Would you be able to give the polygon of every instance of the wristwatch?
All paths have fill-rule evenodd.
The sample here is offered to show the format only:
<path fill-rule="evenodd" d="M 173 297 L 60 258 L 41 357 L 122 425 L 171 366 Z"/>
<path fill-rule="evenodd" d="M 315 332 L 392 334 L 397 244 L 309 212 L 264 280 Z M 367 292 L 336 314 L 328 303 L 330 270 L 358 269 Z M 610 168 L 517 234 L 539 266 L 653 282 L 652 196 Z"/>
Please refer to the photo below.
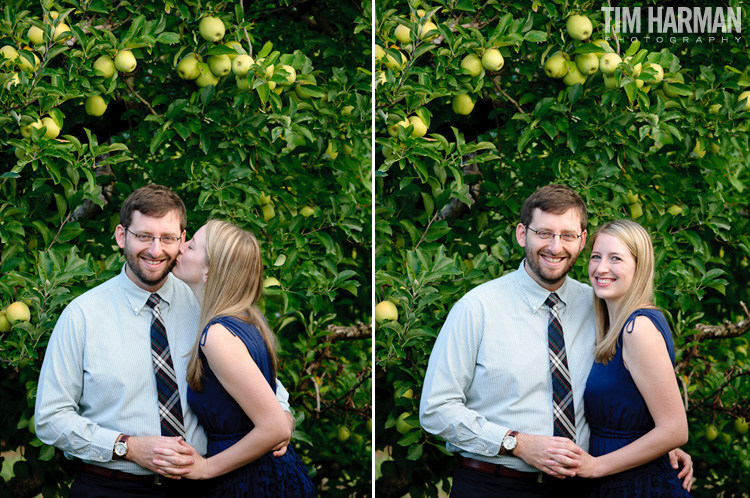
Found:
<path fill-rule="evenodd" d="M 128 449 L 127 441 L 130 436 L 121 434 L 118 438 L 115 444 L 114 449 L 114 459 L 123 459 L 127 455 Z"/>
<path fill-rule="evenodd" d="M 517 445 L 517 441 L 516 436 L 518 435 L 518 431 L 510 431 L 503 439 L 501 445 L 500 455 L 507 455 L 512 454 Z"/>

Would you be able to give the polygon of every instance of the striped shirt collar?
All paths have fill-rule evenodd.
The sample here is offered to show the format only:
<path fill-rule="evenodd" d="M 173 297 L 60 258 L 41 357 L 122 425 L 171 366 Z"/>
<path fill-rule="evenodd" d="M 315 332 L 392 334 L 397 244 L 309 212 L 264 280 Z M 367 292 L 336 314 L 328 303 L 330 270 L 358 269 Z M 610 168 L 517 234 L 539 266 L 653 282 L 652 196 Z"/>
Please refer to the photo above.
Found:
<path fill-rule="evenodd" d="M 115 277 L 128 303 L 128 307 L 136 316 L 143 309 L 149 310 L 147 303 L 148 299 L 152 293 L 136 285 L 126 274 L 126 264 L 124 264 L 121 273 Z M 170 272 L 162 287 L 158 289 L 157 293 L 166 307 L 172 302 L 175 291 L 174 277 Z"/>
<path fill-rule="evenodd" d="M 546 307 L 544 304 L 551 292 L 538 284 L 529 274 L 525 267 L 525 258 L 520 262 L 519 270 L 516 274 L 518 283 L 524 295 L 526 302 L 533 312 L 537 312 L 541 309 L 546 311 Z M 571 289 L 571 285 L 569 285 L 569 279 L 567 275 L 561 287 L 554 291 L 558 296 L 562 305 L 559 309 L 563 309 L 569 301 Z"/>

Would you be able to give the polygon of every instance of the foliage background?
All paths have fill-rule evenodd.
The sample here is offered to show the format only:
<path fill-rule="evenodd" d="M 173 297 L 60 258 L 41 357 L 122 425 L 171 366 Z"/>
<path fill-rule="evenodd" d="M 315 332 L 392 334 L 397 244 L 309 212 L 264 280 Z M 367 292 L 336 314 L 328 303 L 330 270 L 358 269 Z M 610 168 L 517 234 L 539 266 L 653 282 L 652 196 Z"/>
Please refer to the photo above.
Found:
<path fill-rule="evenodd" d="M 31 304 L 32 320 L 3 335 L 0 349 L 0 460 L 3 464 L 0 496 L 65 496 L 76 465 L 34 437 L 32 416 L 37 378 L 48 337 L 60 312 L 71 299 L 118 273 L 124 261 L 113 239 L 120 204 L 131 191 L 149 182 L 165 184 L 182 196 L 189 210 L 188 236 L 209 218 L 229 219 L 253 231 L 261 241 L 267 277 L 275 277 L 281 285 L 268 287 L 262 309 L 280 339 L 280 378 L 290 392 L 298 423 L 294 443 L 323 496 L 363 496 L 370 493 L 371 413 L 370 308 L 371 294 L 371 100 L 370 69 L 371 5 L 367 2 L 317 0 L 252 2 L 65 0 L 37 3 L 3 0 L 0 45 L 12 45 L 32 62 L 34 53 L 41 59 L 39 71 L 19 72 L 19 85 L 11 84 L 13 65 L 3 65 L 0 85 L 0 306 L 23 298 Z M 249 74 L 256 75 L 249 90 L 239 91 L 231 74 L 205 89 L 177 77 L 174 67 L 191 50 L 206 56 L 227 50 L 202 41 L 197 29 L 201 16 L 220 16 L 228 30 L 223 40 L 237 40 L 254 57 L 266 56 Z M 315 80 L 304 100 L 289 86 L 278 96 L 264 76 L 268 64 L 290 63 L 299 75 L 313 74 Z M 91 67 L 99 56 L 129 47 L 139 61 L 135 72 L 104 78 Z M 26 33 L 31 25 L 50 31 L 49 10 L 61 13 L 56 22 L 68 23 L 76 39 L 31 47 Z M 63 124 L 60 136 L 52 140 L 36 130 L 24 140 L 19 127 L 45 115 Z M 89 117 L 82 108 L 85 96 L 102 94 L 110 106 L 101 118 Z M 271 196 L 272 216 L 264 216 L 262 196 Z M 344 443 L 335 437 L 343 425 L 352 432 Z M 311 217 L 299 213 L 304 205 L 315 208 Z M 282 84 L 283 73 L 269 79 Z M 324 153 L 330 142 L 334 153 Z"/>
<path fill-rule="evenodd" d="M 742 303 L 750 300 L 750 242 L 748 113 L 736 97 L 749 86 L 747 37 L 735 32 L 727 42 L 690 35 L 657 43 L 655 39 L 611 40 L 611 49 L 635 58 L 618 70 L 619 89 L 606 90 L 599 73 L 582 84 L 566 87 L 561 80 L 549 79 L 541 68 L 546 57 L 561 49 L 572 55 L 600 50 L 593 45 L 571 40 L 565 29 L 567 16 L 580 12 L 594 20 L 595 38 L 603 37 L 601 2 L 567 1 L 377 0 L 375 15 L 375 41 L 396 61 L 403 52 L 405 68 L 387 67 L 385 58 L 376 62 L 376 301 L 390 300 L 398 306 L 399 320 L 381 323 L 376 333 L 376 492 L 381 497 L 437 496 L 448 491 L 455 459 L 444 451 L 444 442 L 419 429 L 418 410 L 421 387 L 431 347 L 451 306 L 464 293 L 479 284 L 517 269 L 522 256 L 513 236 L 522 201 L 538 187 L 554 182 L 568 184 L 579 192 L 590 209 L 589 234 L 610 218 L 634 217 L 652 233 L 657 255 L 657 304 L 665 311 L 676 341 L 678 377 L 688 409 L 690 440 L 685 449 L 693 456 L 697 478 L 693 496 L 748 496 L 750 468 L 749 437 L 734 428 L 735 418 L 750 416 L 746 402 L 750 393 L 747 347 L 750 318 Z M 473 77 L 459 68 L 462 58 L 498 46 L 506 61 L 502 69 Z M 631 78 L 636 62 L 660 62 L 673 97 L 665 94 L 664 81 L 644 93 Z M 435 39 L 401 44 L 394 35 L 397 24 L 405 24 L 414 36 L 429 17 L 438 26 Z M 459 116 L 450 109 L 453 94 L 473 94 L 477 104 L 469 116 Z M 430 127 L 425 137 L 411 136 L 412 128 L 387 128 L 409 116 L 419 116 Z M 674 2 L 611 2 L 612 6 L 664 7 Z M 570 276 L 586 282 L 587 250 Z M 644 70 L 641 76 L 647 87 L 656 75 Z M 719 4 L 698 1 L 679 5 L 715 7 Z M 715 439 L 705 437 L 709 425 L 720 431 Z M 748 10 L 742 10 L 742 26 L 747 31 Z M 721 4 L 734 8 L 741 4 L 734 0 Z M 407 425 L 395 426 L 404 413 Z"/>

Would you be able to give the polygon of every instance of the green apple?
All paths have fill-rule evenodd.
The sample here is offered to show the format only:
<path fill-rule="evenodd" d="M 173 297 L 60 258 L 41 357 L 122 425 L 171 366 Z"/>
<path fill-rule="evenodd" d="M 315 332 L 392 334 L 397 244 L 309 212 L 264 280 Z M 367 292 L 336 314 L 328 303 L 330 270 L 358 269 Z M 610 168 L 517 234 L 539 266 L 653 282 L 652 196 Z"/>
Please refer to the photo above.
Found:
<path fill-rule="evenodd" d="M 379 303 L 375 306 L 375 319 L 376 323 L 380 323 L 386 320 L 394 321 L 398 321 L 398 310 L 396 306 L 393 302 L 387 300 Z"/>
<path fill-rule="evenodd" d="M 637 194 L 633 194 L 632 191 L 629 190 L 626 197 L 628 204 L 633 204 L 638 202 L 639 201 L 639 197 Z"/>
<path fill-rule="evenodd" d="M 567 65 L 568 59 L 564 54 L 558 52 L 547 59 L 544 65 L 544 70 L 548 77 L 559 79 L 563 78 L 567 74 L 569 65 Z"/>
<path fill-rule="evenodd" d="M 265 205 L 269 204 L 273 201 L 272 200 L 271 196 L 261 192 L 259 199 L 261 205 Z"/>
<path fill-rule="evenodd" d="M 114 65 L 117 70 L 122 72 L 129 73 L 135 70 L 137 66 L 137 62 L 135 57 L 130 50 L 120 50 L 116 55 L 114 59 Z"/>
<path fill-rule="evenodd" d="M 743 109 L 744 111 L 750 110 L 750 91 L 745 91 L 741 93 L 740 93 L 737 100 L 737 103 L 739 103 L 743 100 L 745 100 L 745 105 Z"/>
<path fill-rule="evenodd" d="M 414 428 L 414 426 L 407 422 L 405 419 L 412 415 L 408 412 L 403 412 L 398 418 L 396 424 L 396 429 L 400 434 L 404 434 L 408 432 Z"/>
<path fill-rule="evenodd" d="M 411 29 L 403 24 L 399 24 L 395 29 L 394 34 L 397 40 L 403 44 L 411 43 Z"/>
<path fill-rule="evenodd" d="M 386 53 L 384 49 L 379 45 L 375 44 L 374 52 L 375 60 L 379 61 L 385 57 Z"/>
<path fill-rule="evenodd" d="M 475 77 L 479 76 L 482 70 L 482 63 L 478 56 L 474 54 L 470 54 L 463 58 L 460 64 L 461 68 L 466 70 L 470 73 L 471 77 Z"/>
<path fill-rule="evenodd" d="M 73 33 L 72 32 L 67 24 L 60 22 L 55 28 L 53 35 L 53 39 L 55 42 L 59 42 L 63 41 L 68 38 L 72 37 Z"/>
<path fill-rule="evenodd" d="M 403 392 L 400 396 L 401 398 L 412 399 L 413 399 L 414 395 L 413 389 L 412 388 L 408 388 L 407 390 Z"/>
<path fill-rule="evenodd" d="M 639 218 L 643 215 L 643 211 L 642 206 L 640 203 L 636 202 L 637 203 L 630 204 L 629 208 L 630 208 L 631 217 L 633 220 L 637 220 Z"/>
<path fill-rule="evenodd" d="M 24 126 L 22 126 L 20 130 L 23 137 L 26 138 L 30 138 L 31 134 L 31 131 L 30 131 L 32 127 L 38 129 L 42 128 L 44 126 L 41 120 L 36 120 L 38 121 L 33 122 L 28 125 Z"/>
<path fill-rule="evenodd" d="M 224 43 L 224 45 L 236 51 L 236 54 L 227 54 L 231 61 L 238 55 L 244 54 L 246 53 L 240 42 L 233 40 L 231 40 Z"/>
<path fill-rule="evenodd" d="M 677 216 L 681 214 L 682 214 L 682 207 L 678 205 L 673 205 L 668 208 L 667 212 L 673 216 Z"/>
<path fill-rule="evenodd" d="M 604 50 L 605 50 L 605 53 L 609 53 L 613 51 L 612 50 L 608 42 L 602 39 L 598 39 L 591 42 L 594 44 L 600 47 Z M 600 58 L 605 54 L 603 53 L 596 53 L 597 57 Z"/>
<path fill-rule="evenodd" d="M 113 76 L 116 70 L 114 60 L 108 55 L 102 55 L 94 61 L 93 68 L 95 71 L 99 71 L 104 78 L 109 78 Z"/>
<path fill-rule="evenodd" d="M 411 135 L 417 137 L 423 137 L 427 132 L 427 127 L 421 118 L 417 116 L 412 116 L 408 118 L 411 126 L 413 126 L 413 130 Z"/>
<path fill-rule="evenodd" d="M 337 147 L 333 142 L 329 140 L 327 144 L 327 147 L 325 151 L 325 155 L 327 155 L 329 159 L 334 160 L 336 159 L 339 154 L 339 152 Z"/>
<path fill-rule="evenodd" d="M 614 89 L 618 87 L 616 78 L 614 75 L 610 75 L 602 74 L 603 78 L 605 87 L 609 89 Z"/>
<path fill-rule="evenodd" d="M 14 149 L 14 153 L 18 160 L 25 160 L 29 158 L 30 157 L 22 147 L 15 147 Z"/>
<path fill-rule="evenodd" d="M 248 90 L 250 87 L 250 83 L 249 79 L 245 76 L 235 76 L 236 83 L 239 90 Z"/>
<path fill-rule="evenodd" d="M 350 438 L 351 434 L 350 430 L 346 427 L 342 425 L 338 427 L 337 434 L 337 438 L 340 442 L 344 442 L 348 440 Z"/>
<path fill-rule="evenodd" d="M 573 15 L 568 18 L 566 25 L 567 32 L 571 38 L 578 40 L 586 40 L 593 34 L 593 26 L 588 17 L 580 15 Z"/>
<path fill-rule="evenodd" d="M 485 51 L 481 58 L 482 65 L 486 70 L 491 71 L 499 71 L 504 65 L 504 59 L 500 51 L 496 48 L 492 48 Z"/>
<path fill-rule="evenodd" d="M 60 128 L 57 124 L 52 118 L 48 117 L 44 117 L 42 120 L 42 125 L 47 128 L 45 135 L 46 138 L 51 138 L 53 139 L 60 135 Z"/>
<path fill-rule="evenodd" d="M 253 58 L 248 55 L 243 54 L 236 56 L 232 63 L 232 72 L 236 75 L 241 76 L 245 76 L 250 68 L 254 63 Z"/>
<path fill-rule="evenodd" d="M 36 26 L 31 26 L 27 32 L 27 35 L 31 43 L 35 45 L 39 45 L 44 43 L 44 31 Z"/>
<path fill-rule="evenodd" d="M 706 152 L 701 146 L 701 145 L 700 141 L 696 141 L 695 145 L 692 151 L 694 154 L 700 158 L 702 158 L 705 156 Z"/>
<path fill-rule="evenodd" d="M 461 115 L 469 115 L 473 110 L 475 103 L 469 94 L 460 94 L 454 96 L 452 100 L 452 108 L 455 113 Z"/>
<path fill-rule="evenodd" d="M 708 441 L 712 441 L 716 439 L 718 437 L 719 433 L 718 429 L 713 425 L 709 425 L 705 430 L 705 436 Z"/>
<path fill-rule="evenodd" d="M 228 55 L 223 54 L 221 55 L 213 55 L 208 58 L 207 62 L 211 71 L 215 76 L 220 77 L 224 76 L 229 73 L 232 69 L 232 61 Z"/>
<path fill-rule="evenodd" d="M 575 62 L 571 61 L 565 61 L 568 68 L 567 74 L 563 77 L 563 81 L 566 86 L 572 86 L 576 84 L 584 84 L 587 78 L 579 70 Z"/>
<path fill-rule="evenodd" d="M 296 78 L 296 70 L 290 65 L 283 64 L 279 66 L 279 68 L 285 70 L 288 74 L 285 82 L 280 83 L 281 86 L 290 86 L 295 82 Z"/>
<path fill-rule="evenodd" d="M 386 60 L 385 64 L 387 68 L 397 73 L 401 72 L 406 65 L 407 64 L 407 60 L 403 53 L 397 50 L 396 51 L 400 57 L 401 60 L 400 64 L 393 56 L 386 52 Z"/>
<path fill-rule="evenodd" d="M 642 63 L 639 63 L 634 65 L 631 77 L 636 78 L 641 75 L 642 67 Z M 627 63 L 631 60 L 632 60 L 632 56 L 627 56 L 623 61 Z"/>
<path fill-rule="evenodd" d="M 748 434 L 749 425 L 747 420 L 739 417 L 734 420 L 734 427 L 737 432 L 742 435 Z"/>
<path fill-rule="evenodd" d="M 599 68 L 599 59 L 595 53 L 589 53 L 587 54 L 580 54 L 575 58 L 575 62 L 578 69 L 584 76 L 588 76 L 597 72 Z"/>
<path fill-rule="evenodd" d="M 191 53 L 181 60 L 176 66 L 176 70 L 180 78 L 186 80 L 194 80 L 198 78 L 201 73 L 199 65 L 200 62 L 195 54 Z"/>
<path fill-rule="evenodd" d="M 107 104 L 104 100 L 100 95 L 95 95 L 86 98 L 85 103 L 85 110 L 88 115 L 94 116 L 98 117 L 103 115 L 107 108 Z"/>
<path fill-rule="evenodd" d="M 722 104 L 714 104 L 710 106 L 709 111 L 712 114 L 718 114 L 722 106 Z"/>
<path fill-rule="evenodd" d="M 267 221 L 271 219 L 275 216 L 275 210 L 272 204 L 266 204 L 261 207 L 263 217 L 265 221 Z"/>
<path fill-rule="evenodd" d="M 304 206 L 304 207 L 300 209 L 299 214 L 306 218 L 310 217 L 310 216 L 314 215 L 314 208 L 309 206 Z"/>
<path fill-rule="evenodd" d="M 6 308 L 6 317 L 11 325 L 17 322 L 28 322 L 30 319 L 30 310 L 28 306 L 21 301 L 18 301 L 13 303 Z"/>
<path fill-rule="evenodd" d="M 399 132 L 398 127 L 401 127 L 405 129 L 412 125 L 408 118 L 404 118 L 397 123 L 387 126 L 387 130 L 390 136 L 397 137 Z"/>
<path fill-rule="evenodd" d="M 418 27 L 418 33 L 420 40 L 425 41 L 429 41 L 437 37 L 439 35 L 435 34 L 429 35 L 430 32 L 437 30 L 437 26 L 431 21 L 426 21 L 423 26 Z"/>
<path fill-rule="evenodd" d="M 0 66 L 1 67 L 11 66 L 16 60 L 19 56 L 19 55 L 15 48 L 9 45 L 6 45 L 0 48 L 0 56 L 1 56 L 8 60 L 4 61 Z"/>
<path fill-rule="evenodd" d="M 621 57 L 615 53 L 609 53 L 602 56 L 600 60 L 599 70 L 604 74 L 610 75 L 614 74 L 615 70 L 622 61 Z"/>
<path fill-rule="evenodd" d="M 661 65 L 651 62 L 647 62 L 643 65 L 643 69 L 650 68 L 658 74 L 655 76 L 656 81 L 652 84 L 659 84 L 663 79 L 664 75 L 664 71 Z"/>
<path fill-rule="evenodd" d="M 678 93 L 673 90 L 671 84 L 676 83 L 684 83 L 684 78 L 683 74 L 678 72 L 673 74 L 670 81 L 664 81 L 663 88 L 664 93 L 667 97 L 674 98 L 681 97 Z M 750 95 L 750 92 L 747 93 Z"/>
<path fill-rule="evenodd" d="M 218 77 L 211 71 L 209 65 L 206 63 L 200 62 L 198 65 L 200 71 L 200 75 L 195 79 L 195 83 L 202 88 L 211 85 L 217 85 L 219 81 Z"/>
<path fill-rule="evenodd" d="M 278 279 L 274 277 L 268 277 L 264 279 L 263 284 L 263 288 L 274 287 L 274 286 L 279 287 L 280 283 Z"/>
<path fill-rule="evenodd" d="M 20 54 L 19 53 L 18 60 L 18 65 L 20 69 L 28 73 L 35 72 L 38 68 L 40 64 L 39 58 L 32 51 L 32 54 L 34 61 L 33 65 L 29 62 L 27 58 Z"/>
<path fill-rule="evenodd" d="M 1 316 L 0 314 L 0 333 L 6 333 L 10 331 L 12 327 L 12 326 L 9 321 L 6 317 L 5 315 L 5 311 L 4 309 Z"/>
<path fill-rule="evenodd" d="M 200 34 L 206 41 L 213 42 L 218 42 L 224 37 L 225 31 L 225 27 L 223 21 L 218 18 L 209 16 L 202 19 L 199 24 L 199 30 Z"/>

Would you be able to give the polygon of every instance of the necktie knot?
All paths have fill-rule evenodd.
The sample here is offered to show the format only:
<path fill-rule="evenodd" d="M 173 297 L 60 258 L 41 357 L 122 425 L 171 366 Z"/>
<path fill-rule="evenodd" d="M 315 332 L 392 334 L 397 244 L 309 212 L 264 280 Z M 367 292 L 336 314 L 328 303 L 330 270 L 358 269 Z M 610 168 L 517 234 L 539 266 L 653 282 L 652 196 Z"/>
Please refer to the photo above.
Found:
<path fill-rule="evenodd" d="M 160 296 L 155 293 L 150 295 L 148 299 L 146 304 L 151 308 L 154 309 L 158 306 L 161 300 Z"/>
<path fill-rule="evenodd" d="M 552 292 L 547 298 L 545 302 L 545 305 L 554 310 L 560 301 L 559 297 L 556 293 Z"/>

